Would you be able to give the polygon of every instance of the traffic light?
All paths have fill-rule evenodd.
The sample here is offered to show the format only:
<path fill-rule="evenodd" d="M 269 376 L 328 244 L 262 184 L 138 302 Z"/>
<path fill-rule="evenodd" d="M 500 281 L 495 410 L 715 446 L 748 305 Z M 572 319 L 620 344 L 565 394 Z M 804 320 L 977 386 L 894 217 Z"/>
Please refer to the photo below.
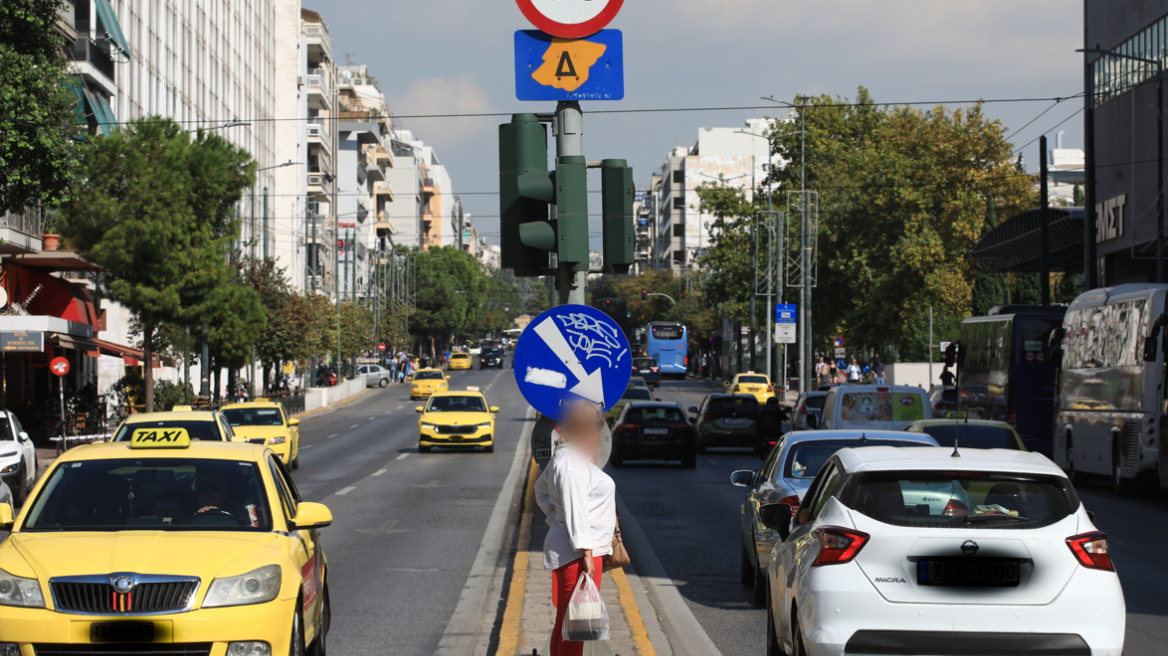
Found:
<path fill-rule="evenodd" d="M 573 269 L 587 270 L 589 259 L 587 192 L 587 164 L 584 156 L 564 156 L 559 158 L 554 171 L 549 171 L 547 164 L 548 148 L 546 128 L 534 113 L 513 114 L 512 121 L 499 126 L 501 267 L 513 269 L 516 276 L 538 276 L 547 273 L 550 252 L 557 253 L 560 263 L 572 265 Z M 556 206 L 555 219 L 548 219 L 550 206 Z"/>
<path fill-rule="evenodd" d="M 641 289 L 641 300 L 643 301 L 647 300 L 648 296 L 648 291 L 643 289 L 642 291 Z"/>
<path fill-rule="evenodd" d="M 621 274 L 627 274 L 634 261 L 635 238 L 633 209 L 634 197 L 633 172 L 624 159 L 607 159 L 602 161 L 601 169 L 602 185 L 603 244 L 604 266 L 606 272 Z"/>

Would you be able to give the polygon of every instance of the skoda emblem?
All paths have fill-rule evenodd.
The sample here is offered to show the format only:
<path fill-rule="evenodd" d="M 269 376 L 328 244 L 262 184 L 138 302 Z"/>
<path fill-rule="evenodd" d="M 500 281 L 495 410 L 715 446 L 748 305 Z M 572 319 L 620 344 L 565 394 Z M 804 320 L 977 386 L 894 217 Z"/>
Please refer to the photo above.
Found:
<path fill-rule="evenodd" d="M 111 583 L 115 591 L 121 594 L 129 592 L 134 586 L 134 581 L 130 576 L 120 575 L 112 578 Z"/>
<path fill-rule="evenodd" d="M 971 556 L 976 554 L 979 550 L 979 545 L 975 541 L 971 540 L 967 540 L 961 544 L 961 548 L 962 552 L 966 555 Z"/>

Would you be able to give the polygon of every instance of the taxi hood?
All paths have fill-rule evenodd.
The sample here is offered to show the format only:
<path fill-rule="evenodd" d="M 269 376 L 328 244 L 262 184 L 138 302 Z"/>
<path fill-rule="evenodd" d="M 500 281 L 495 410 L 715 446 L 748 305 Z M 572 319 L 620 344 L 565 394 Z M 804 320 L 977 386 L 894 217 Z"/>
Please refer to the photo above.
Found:
<path fill-rule="evenodd" d="M 52 577 L 108 574 L 116 572 L 131 572 L 147 574 L 197 576 L 208 582 L 233 563 L 249 553 L 273 543 L 277 536 L 272 533 L 182 531 L 178 532 L 142 531 L 60 533 L 56 532 L 12 533 L 8 540 L 35 571 L 38 579 L 45 581 Z"/>

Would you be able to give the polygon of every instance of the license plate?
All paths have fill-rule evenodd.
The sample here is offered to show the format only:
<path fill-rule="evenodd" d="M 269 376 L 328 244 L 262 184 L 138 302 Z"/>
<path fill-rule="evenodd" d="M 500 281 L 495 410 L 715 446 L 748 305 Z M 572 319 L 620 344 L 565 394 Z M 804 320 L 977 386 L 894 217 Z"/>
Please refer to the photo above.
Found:
<path fill-rule="evenodd" d="M 550 459 L 553 451 L 549 448 L 539 448 L 534 450 L 534 458 L 537 460 L 546 459 Z"/>
<path fill-rule="evenodd" d="M 669 428 L 644 428 L 643 431 L 645 435 L 669 435 Z"/>
<path fill-rule="evenodd" d="M 982 560 L 921 560 L 918 566 L 918 580 L 921 585 L 1015 587 L 1020 583 L 1020 568 L 1017 562 Z"/>
<path fill-rule="evenodd" d="M 735 418 L 731 419 L 727 419 L 723 420 L 726 425 L 731 426 L 744 426 L 749 424 L 750 420 L 743 418 L 741 419 Z"/>
<path fill-rule="evenodd" d="M 112 623 L 92 623 L 90 629 L 90 641 L 94 643 L 121 642 L 149 643 L 154 641 L 154 624 L 150 622 L 116 622 Z"/>

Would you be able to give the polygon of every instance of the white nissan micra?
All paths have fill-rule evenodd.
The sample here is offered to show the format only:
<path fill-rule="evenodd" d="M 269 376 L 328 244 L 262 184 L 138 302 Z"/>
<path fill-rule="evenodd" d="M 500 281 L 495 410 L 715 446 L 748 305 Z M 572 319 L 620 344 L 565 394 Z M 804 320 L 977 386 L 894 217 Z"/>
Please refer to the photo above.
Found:
<path fill-rule="evenodd" d="M 768 656 L 840 656 L 847 653 L 946 656 L 973 654 L 1041 654 L 1047 656 L 1120 656 L 1124 645 L 1125 605 L 1122 589 L 1109 556 L 1107 536 L 1098 530 L 1063 471 L 1041 454 L 1013 450 L 912 447 L 842 448 L 823 466 L 793 518 L 787 505 L 773 504 L 760 508 L 760 519 L 784 538 L 774 546 L 768 570 Z"/>

